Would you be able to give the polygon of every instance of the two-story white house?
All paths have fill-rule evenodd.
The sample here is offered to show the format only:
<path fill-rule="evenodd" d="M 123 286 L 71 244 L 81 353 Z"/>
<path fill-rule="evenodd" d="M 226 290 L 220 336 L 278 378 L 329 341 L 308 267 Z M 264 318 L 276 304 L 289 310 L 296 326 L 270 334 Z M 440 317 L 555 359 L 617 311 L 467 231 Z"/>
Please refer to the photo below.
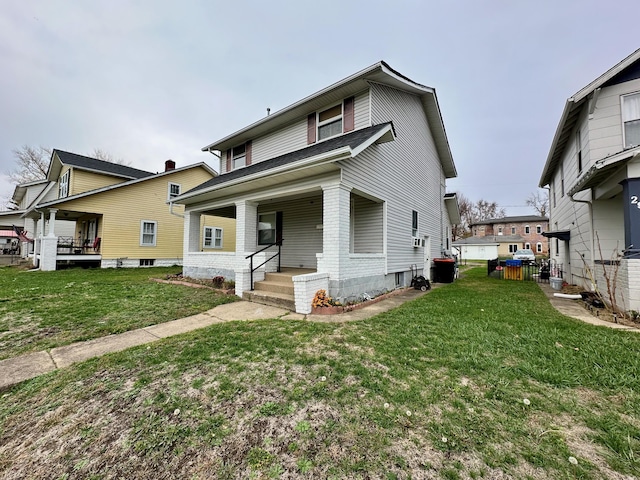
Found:
<path fill-rule="evenodd" d="M 289 300 L 297 312 L 308 314 L 315 291 L 325 288 L 331 296 L 342 300 L 390 290 L 410 284 L 412 267 L 429 276 L 433 258 L 442 256 L 450 247 L 451 224 L 460 221 L 455 195 L 446 195 L 446 180 L 457 175 L 434 89 L 412 81 L 383 62 L 379 62 L 203 148 L 221 158 L 221 174 L 173 200 L 185 205 L 184 274 L 198 278 L 220 275 L 236 280 L 236 295 L 246 296 L 253 290 L 253 298 L 269 289 L 272 293 L 262 295 Z M 197 242 L 202 235 L 200 217 L 204 214 L 236 218 L 236 252 L 202 252 Z M 281 269 L 289 280 L 271 274 Z"/>
<path fill-rule="evenodd" d="M 608 299 L 606 276 L 612 282 L 617 271 L 616 288 L 616 305 L 625 310 L 640 310 L 640 50 L 637 50 L 567 100 L 538 185 L 550 188 L 550 231 L 544 235 L 551 238 L 551 258 L 563 265 L 566 280 L 589 289 L 597 288 Z"/>

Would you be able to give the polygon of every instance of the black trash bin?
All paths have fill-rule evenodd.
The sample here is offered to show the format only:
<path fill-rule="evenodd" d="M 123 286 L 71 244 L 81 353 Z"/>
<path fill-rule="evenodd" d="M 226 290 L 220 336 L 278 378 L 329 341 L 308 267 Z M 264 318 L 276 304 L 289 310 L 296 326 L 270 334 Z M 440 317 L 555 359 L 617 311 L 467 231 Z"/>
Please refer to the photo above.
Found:
<path fill-rule="evenodd" d="M 451 258 L 434 258 L 435 276 L 435 282 L 440 283 L 452 283 L 455 277 L 456 263 L 455 259 Z"/>

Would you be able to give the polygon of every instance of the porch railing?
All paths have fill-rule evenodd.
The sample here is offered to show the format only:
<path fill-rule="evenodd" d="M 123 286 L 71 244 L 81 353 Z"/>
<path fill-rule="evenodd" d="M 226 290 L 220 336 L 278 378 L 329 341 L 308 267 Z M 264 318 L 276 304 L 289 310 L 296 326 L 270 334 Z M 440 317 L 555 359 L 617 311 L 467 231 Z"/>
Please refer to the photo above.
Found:
<path fill-rule="evenodd" d="M 83 239 L 74 239 L 74 237 L 66 236 L 59 236 L 57 243 L 57 254 L 78 254 L 99 253 L 100 249 L 100 239 L 98 236 L 95 240 Z"/>
<path fill-rule="evenodd" d="M 277 272 L 281 272 L 281 249 L 283 238 L 280 241 L 272 243 L 244 258 L 246 259 L 250 259 L 250 290 L 253 291 L 254 287 L 253 275 L 254 271 L 261 267 L 273 259 L 278 257 L 278 263 Z M 276 245 L 278 246 L 278 250 L 276 253 L 256 267 L 253 267 L 253 257 L 258 254 Z"/>

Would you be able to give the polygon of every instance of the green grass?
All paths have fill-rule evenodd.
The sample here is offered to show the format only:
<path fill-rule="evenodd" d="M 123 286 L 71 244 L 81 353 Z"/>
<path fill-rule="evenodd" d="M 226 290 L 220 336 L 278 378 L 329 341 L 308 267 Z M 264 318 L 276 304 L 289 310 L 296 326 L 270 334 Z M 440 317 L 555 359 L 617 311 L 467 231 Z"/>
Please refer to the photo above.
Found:
<path fill-rule="evenodd" d="M 535 283 L 502 281 L 486 277 L 485 268 L 470 269 L 458 282 L 438 288 L 419 299 L 366 321 L 338 324 L 277 320 L 218 324 L 199 331 L 99 358 L 22 383 L 0 398 L 0 476 L 50 478 L 51 472 L 70 478 L 458 478 L 600 479 L 631 478 L 640 475 L 640 359 L 638 334 L 587 325 L 558 314 Z"/>
<path fill-rule="evenodd" d="M 74 269 L 52 272 L 26 271 L 8 267 L 0 269 L 0 359 L 64 345 L 75 342 L 127 331 L 195 314 L 233 300 L 234 297 L 217 294 L 211 290 L 161 284 L 150 281 L 151 277 L 160 278 L 180 271 L 180 267 L 139 269 Z"/>

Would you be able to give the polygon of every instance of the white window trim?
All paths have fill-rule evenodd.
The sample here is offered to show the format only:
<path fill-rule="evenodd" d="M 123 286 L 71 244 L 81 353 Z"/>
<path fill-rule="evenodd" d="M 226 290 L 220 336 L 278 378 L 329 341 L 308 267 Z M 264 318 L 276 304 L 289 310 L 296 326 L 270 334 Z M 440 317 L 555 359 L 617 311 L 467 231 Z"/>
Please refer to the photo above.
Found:
<path fill-rule="evenodd" d="M 540 225 L 536 225 L 536 232 L 537 234 L 541 234 L 542 232 L 542 226 Z"/>
<path fill-rule="evenodd" d="M 514 226 L 509 227 L 511 228 L 511 235 L 515 235 L 517 230 L 516 231 L 516 227 Z"/>
<path fill-rule="evenodd" d="M 542 253 L 543 251 L 542 243 L 541 242 L 537 242 L 536 247 L 536 253 Z"/>
<path fill-rule="evenodd" d="M 524 246 L 525 249 L 531 249 L 531 244 L 528 242 L 526 242 Z"/>
<path fill-rule="evenodd" d="M 344 130 L 344 102 L 339 102 L 321 110 L 316 112 L 316 137 L 318 142 L 322 142 L 327 140 L 338 136 L 343 134 Z M 341 129 L 340 133 L 333 135 L 320 139 L 320 127 L 336 122 L 339 118 L 341 122 Z M 322 122 L 321 122 L 319 118 L 321 113 L 336 107 L 337 106 L 341 106 L 341 114 L 338 116 L 336 116 Z"/>
<path fill-rule="evenodd" d="M 181 194 L 181 184 L 176 183 L 172 182 L 168 182 L 168 193 L 167 197 L 170 201 L 171 200 Z M 178 193 L 176 194 L 172 194 L 171 190 L 173 185 L 178 187 Z"/>
<path fill-rule="evenodd" d="M 155 247 L 157 243 L 157 238 L 158 232 L 157 225 L 157 221 L 145 220 L 140 220 L 140 246 L 151 247 Z M 144 224 L 148 224 L 154 224 L 153 243 L 143 243 L 144 233 Z"/>
<path fill-rule="evenodd" d="M 418 237 L 419 231 L 419 215 L 417 211 L 413 210 L 412 211 L 412 237 Z M 414 218 L 414 211 L 415 213 L 415 226 L 413 222 Z"/>
<path fill-rule="evenodd" d="M 246 167 L 246 143 L 239 145 L 237 145 L 231 149 L 231 169 L 232 171 L 240 168 Z M 242 147 L 244 147 L 244 153 L 240 155 L 235 155 L 235 149 Z M 239 159 L 244 159 L 243 164 L 238 166 L 235 165 L 235 163 L 236 159 L 241 160 Z"/>
<path fill-rule="evenodd" d="M 525 234 L 527 234 L 527 235 L 531 233 L 531 230 L 530 225 L 526 225 L 525 228 Z"/>
<path fill-rule="evenodd" d="M 70 171 L 72 170 L 68 169 L 60 178 L 59 183 L 59 197 L 57 198 L 64 198 L 68 196 L 69 196 Z"/>
<path fill-rule="evenodd" d="M 203 248 L 210 249 L 219 249 L 223 248 L 223 229 L 219 227 L 204 226 L 203 231 Z M 211 236 L 210 238 L 211 244 L 209 245 L 206 244 L 207 240 L 207 236 L 206 233 L 207 229 L 211 230 Z M 216 245 L 216 240 L 218 237 L 216 232 L 220 232 L 219 238 L 220 242 L 220 245 Z"/>
<path fill-rule="evenodd" d="M 620 107 L 622 130 L 623 144 L 623 148 L 631 148 L 636 147 L 633 145 L 627 147 L 625 128 L 625 124 L 626 122 L 624 118 L 624 105 L 625 97 L 628 97 L 640 94 L 640 90 L 635 92 L 631 92 L 620 96 L 621 100 L 620 103 Z M 633 120 L 627 120 L 630 121 L 635 121 Z M 635 120 L 640 120 L 639 118 Z"/>

